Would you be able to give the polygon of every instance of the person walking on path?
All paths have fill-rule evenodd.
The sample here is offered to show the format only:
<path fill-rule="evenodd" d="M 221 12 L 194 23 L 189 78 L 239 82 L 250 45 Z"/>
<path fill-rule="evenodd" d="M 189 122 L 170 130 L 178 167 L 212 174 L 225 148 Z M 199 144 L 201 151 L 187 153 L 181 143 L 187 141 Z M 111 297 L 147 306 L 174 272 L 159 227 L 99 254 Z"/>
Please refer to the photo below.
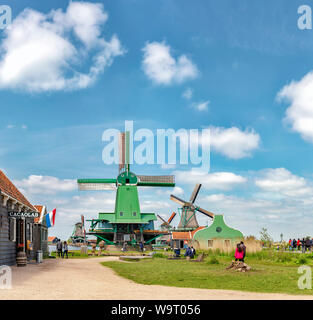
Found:
<path fill-rule="evenodd" d="M 297 244 L 297 249 L 300 250 L 300 239 L 298 237 Z"/>
<path fill-rule="evenodd" d="M 238 243 L 236 248 L 235 255 L 235 261 L 239 261 L 243 262 L 243 258 L 244 252 L 242 247 L 240 243 Z"/>
<path fill-rule="evenodd" d="M 290 238 L 288 244 L 289 242 L 289 250 L 291 250 L 292 246 L 292 242 L 291 244 L 292 240 Z"/>
<path fill-rule="evenodd" d="M 58 257 L 61 257 L 62 259 L 62 243 L 60 239 L 57 244 L 57 249 Z"/>
<path fill-rule="evenodd" d="M 297 247 L 297 243 L 295 239 L 293 239 L 293 250 L 295 250 L 296 252 Z"/>
<path fill-rule="evenodd" d="M 143 253 L 144 250 L 144 246 L 142 242 L 140 242 L 139 245 L 141 252 Z"/>
<path fill-rule="evenodd" d="M 64 241 L 64 246 L 63 247 L 64 251 L 63 249 L 63 255 L 62 257 L 63 259 L 66 253 L 66 257 L 68 260 L 68 245 L 66 241 Z"/>

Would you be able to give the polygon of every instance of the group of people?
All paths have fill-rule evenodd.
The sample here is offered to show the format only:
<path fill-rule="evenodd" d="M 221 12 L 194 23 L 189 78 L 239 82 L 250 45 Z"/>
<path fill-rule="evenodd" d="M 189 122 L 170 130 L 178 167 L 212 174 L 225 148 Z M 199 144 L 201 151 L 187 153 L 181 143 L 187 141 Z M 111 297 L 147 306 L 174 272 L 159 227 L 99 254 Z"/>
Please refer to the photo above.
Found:
<path fill-rule="evenodd" d="M 191 257 L 189 258 L 193 259 L 196 253 L 196 250 L 192 247 L 194 246 L 189 247 L 189 246 L 186 248 L 185 255 L 183 256 L 187 257 Z"/>
<path fill-rule="evenodd" d="M 64 258 L 65 254 L 67 259 L 68 257 L 68 245 L 66 241 L 62 242 L 60 239 L 57 243 L 57 253 L 59 258 Z"/>
<path fill-rule="evenodd" d="M 289 239 L 289 243 L 288 241 L 289 246 L 289 250 L 298 250 L 302 249 L 302 251 L 303 253 L 310 249 L 311 252 L 311 248 L 313 245 L 313 239 L 307 238 L 306 239 L 304 238 L 300 240 L 299 237 L 296 241 L 296 239 Z"/>
<path fill-rule="evenodd" d="M 239 261 L 244 262 L 244 261 L 246 254 L 246 246 L 245 246 L 243 241 L 241 241 L 241 242 L 237 244 L 235 252 L 235 261 Z"/>

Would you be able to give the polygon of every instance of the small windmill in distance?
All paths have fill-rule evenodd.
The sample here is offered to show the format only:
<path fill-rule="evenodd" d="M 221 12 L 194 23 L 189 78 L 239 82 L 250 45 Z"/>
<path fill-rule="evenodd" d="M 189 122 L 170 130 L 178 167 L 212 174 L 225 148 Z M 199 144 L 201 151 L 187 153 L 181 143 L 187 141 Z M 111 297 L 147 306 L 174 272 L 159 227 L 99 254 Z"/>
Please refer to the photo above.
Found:
<path fill-rule="evenodd" d="M 199 212 L 212 219 L 214 218 L 214 213 L 211 212 L 200 207 L 195 205 L 195 202 L 201 188 L 202 184 L 196 184 L 189 201 L 185 201 L 174 195 L 171 195 L 170 198 L 173 201 L 177 203 L 182 206 L 178 210 L 180 216 L 180 220 L 178 226 L 176 230 L 181 231 L 191 231 L 199 227 L 196 217 L 196 212 Z M 170 219 L 173 220 L 177 213 L 173 213 Z"/>

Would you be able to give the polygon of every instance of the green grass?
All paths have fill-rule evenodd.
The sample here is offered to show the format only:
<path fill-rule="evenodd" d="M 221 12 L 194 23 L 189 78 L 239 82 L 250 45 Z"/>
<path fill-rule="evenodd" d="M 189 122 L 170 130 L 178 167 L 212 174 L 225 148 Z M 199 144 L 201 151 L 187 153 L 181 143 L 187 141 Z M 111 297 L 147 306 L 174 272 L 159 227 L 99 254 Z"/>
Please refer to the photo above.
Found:
<path fill-rule="evenodd" d="M 258 253 L 248 255 L 245 262 L 253 268 L 250 272 L 242 273 L 231 270 L 225 270 L 232 260 L 232 254 L 209 254 L 202 263 L 194 262 L 189 262 L 184 259 L 180 260 L 170 260 L 160 257 L 142 261 L 132 264 L 120 262 L 103 262 L 102 265 L 112 268 L 117 274 L 141 284 L 199 288 L 239 290 L 245 291 L 271 293 L 305 294 L 313 295 L 313 290 L 299 290 L 297 283 L 300 276 L 297 272 L 299 265 L 304 264 L 309 265 L 313 268 L 313 255 L 309 254 L 300 254 L 284 252 L 263 251 Z"/>

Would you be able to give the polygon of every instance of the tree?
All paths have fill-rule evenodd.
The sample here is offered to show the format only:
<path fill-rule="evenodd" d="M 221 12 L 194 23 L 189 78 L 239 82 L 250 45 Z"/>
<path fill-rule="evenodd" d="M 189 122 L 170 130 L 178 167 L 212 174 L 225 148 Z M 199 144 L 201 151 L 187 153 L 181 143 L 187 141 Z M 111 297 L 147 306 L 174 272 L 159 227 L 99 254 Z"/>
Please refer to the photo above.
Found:
<path fill-rule="evenodd" d="M 261 240 L 265 246 L 266 246 L 270 247 L 273 241 L 273 239 L 269 234 L 266 228 L 262 228 L 260 232 L 261 236 Z"/>

